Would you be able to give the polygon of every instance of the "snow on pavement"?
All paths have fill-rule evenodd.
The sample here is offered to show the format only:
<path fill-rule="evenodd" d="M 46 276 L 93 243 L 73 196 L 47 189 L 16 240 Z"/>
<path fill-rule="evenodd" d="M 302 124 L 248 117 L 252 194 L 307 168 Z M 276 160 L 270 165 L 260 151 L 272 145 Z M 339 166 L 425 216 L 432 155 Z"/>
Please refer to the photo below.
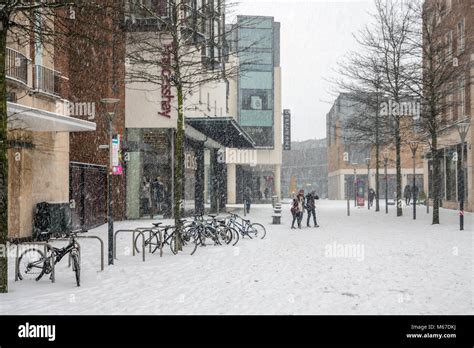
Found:
<path fill-rule="evenodd" d="M 392 205 L 389 214 L 352 208 L 351 217 L 346 217 L 346 203 L 339 201 L 319 201 L 317 214 L 320 228 L 290 229 L 291 219 L 288 204 L 283 206 L 282 225 L 270 225 L 272 206 L 253 206 L 249 218 L 266 225 L 267 235 L 264 240 L 241 240 L 237 246 L 209 246 L 198 249 L 194 255 L 173 255 L 167 246 L 163 256 L 147 254 L 147 262 L 141 262 L 141 256 L 131 256 L 131 236 L 122 234 L 118 239 L 118 258 L 113 265 L 100 272 L 99 251 L 95 240 L 81 240 L 82 253 L 81 288 L 76 287 L 73 272 L 68 268 L 66 258 L 57 266 L 56 283 L 52 284 L 47 276 L 39 281 L 14 281 L 14 258 L 10 258 L 10 293 L 0 296 L 0 314 L 300 314 L 473 314 L 473 264 L 472 214 L 466 214 L 466 231 L 459 231 L 457 211 L 441 210 L 442 225 L 432 226 L 423 206 L 418 209 L 418 221 L 412 220 L 410 207 L 405 208 L 403 217 L 397 219 Z M 117 222 L 114 227 L 124 229 L 150 225 L 151 220 Z M 100 236 L 106 241 L 107 229 L 106 224 L 88 233 Z"/>

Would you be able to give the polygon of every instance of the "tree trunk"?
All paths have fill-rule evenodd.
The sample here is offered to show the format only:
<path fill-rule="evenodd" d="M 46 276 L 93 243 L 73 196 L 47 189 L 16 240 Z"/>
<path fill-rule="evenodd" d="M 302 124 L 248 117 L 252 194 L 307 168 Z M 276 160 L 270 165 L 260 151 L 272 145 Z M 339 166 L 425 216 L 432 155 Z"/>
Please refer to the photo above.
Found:
<path fill-rule="evenodd" d="M 181 231 L 182 206 L 183 198 L 183 191 L 184 173 L 183 169 L 184 157 L 184 111 L 183 89 L 181 83 L 176 86 L 177 91 L 178 113 L 177 128 L 175 140 L 175 166 L 174 189 L 174 214 L 175 226 L 177 227 L 177 231 Z M 175 244 L 177 251 L 181 249 L 180 244 L 180 240 L 177 233 L 175 236 L 177 240 Z"/>
<path fill-rule="evenodd" d="M 396 144 L 395 142 L 396 148 L 396 186 L 397 184 L 396 190 L 396 194 L 397 204 L 396 202 L 397 210 L 397 217 L 403 216 L 402 201 L 402 185 L 401 162 L 401 146 L 400 125 L 400 121 L 397 116 L 396 123 L 395 136 Z"/>
<path fill-rule="evenodd" d="M 0 25 L 0 111 L 0 246 L 5 252 L 0 253 L 0 293 L 8 293 L 8 257 L 6 248 L 8 235 L 8 157 L 7 126 L 7 116 L 6 83 L 6 44 L 7 28 L 4 20 Z"/>
<path fill-rule="evenodd" d="M 437 148 L 437 136 L 436 132 L 431 133 L 432 142 L 432 146 L 431 146 L 433 166 L 432 180 L 433 190 L 432 195 L 433 193 L 433 207 L 432 224 L 440 224 L 439 214 L 441 190 L 441 169 L 439 157 L 439 152 Z"/>
<path fill-rule="evenodd" d="M 380 132 L 379 126 L 380 128 L 379 115 L 379 101 L 377 97 L 377 102 L 375 120 L 375 134 L 376 152 L 375 157 L 376 155 L 376 163 L 375 186 L 375 191 L 376 207 L 375 211 L 378 212 L 380 211 L 379 192 L 380 187 L 379 183 L 380 167 L 379 163 L 380 149 L 380 136 L 379 132 Z"/>

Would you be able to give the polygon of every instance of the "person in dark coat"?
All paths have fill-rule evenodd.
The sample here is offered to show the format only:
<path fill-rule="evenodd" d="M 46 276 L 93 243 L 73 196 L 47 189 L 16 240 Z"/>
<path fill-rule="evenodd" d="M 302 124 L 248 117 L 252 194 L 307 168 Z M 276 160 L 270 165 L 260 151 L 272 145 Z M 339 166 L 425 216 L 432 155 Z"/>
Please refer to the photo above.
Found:
<path fill-rule="evenodd" d="M 308 213 L 307 220 L 307 227 L 310 227 L 310 220 L 312 215 L 313 217 L 314 227 L 320 227 L 317 223 L 316 214 L 315 209 L 316 211 L 315 200 L 319 199 L 320 198 L 316 195 L 315 191 L 311 191 L 313 192 L 307 194 L 306 197 L 306 209 Z"/>
<path fill-rule="evenodd" d="M 298 200 L 296 195 L 294 193 L 293 198 L 293 199 L 290 211 L 291 211 L 293 219 L 292 218 L 292 222 L 291 229 L 295 229 L 294 223 L 297 221 L 299 216 L 298 205 Z"/>
<path fill-rule="evenodd" d="M 406 185 L 404 189 L 404 196 L 406 204 L 406 205 L 410 205 L 411 198 L 412 192 L 410 185 Z"/>
<path fill-rule="evenodd" d="M 411 190 L 413 191 L 412 194 L 413 201 L 416 206 L 417 199 L 419 195 L 419 190 L 418 186 L 415 185 L 413 189 Z"/>
<path fill-rule="evenodd" d="M 375 190 L 372 188 L 370 188 L 369 191 L 368 198 L 369 202 L 369 206 L 372 207 L 373 205 L 373 204 L 376 194 Z"/>
<path fill-rule="evenodd" d="M 244 189 L 244 210 L 245 208 L 248 214 L 250 212 L 251 202 L 251 197 L 252 193 L 250 188 L 249 187 L 246 187 L 245 191 Z"/>

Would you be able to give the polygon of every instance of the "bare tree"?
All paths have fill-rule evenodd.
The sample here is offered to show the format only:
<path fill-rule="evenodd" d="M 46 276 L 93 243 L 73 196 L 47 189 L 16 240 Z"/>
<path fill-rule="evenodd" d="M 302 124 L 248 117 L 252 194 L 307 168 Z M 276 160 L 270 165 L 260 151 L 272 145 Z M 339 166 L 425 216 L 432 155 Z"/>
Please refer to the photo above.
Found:
<path fill-rule="evenodd" d="M 373 16 L 374 22 L 371 26 L 367 26 L 359 37 L 359 43 L 375 56 L 381 58 L 381 68 L 383 76 L 382 93 L 389 101 L 393 101 L 396 108 L 389 108 L 387 114 L 391 126 L 396 155 L 396 184 L 397 216 L 402 216 L 402 196 L 401 149 L 403 142 L 403 133 L 406 115 L 399 111 L 403 101 L 412 97 L 409 85 L 410 81 L 406 75 L 407 64 L 412 57 L 410 44 L 413 22 L 413 12 L 409 4 L 402 0 L 375 0 L 376 11 Z"/>
<path fill-rule="evenodd" d="M 370 149 L 373 145 L 375 149 L 376 182 L 375 186 L 376 198 L 376 212 L 380 211 L 379 196 L 380 158 L 381 146 L 385 145 L 389 142 L 387 118 L 380 117 L 380 106 L 384 98 L 383 90 L 384 78 L 381 57 L 370 50 L 366 50 L 362 44 L 360 49 L 349 54 L 344 61 L 340 62 L 337 71 L 341 78 L 335 81 L 338 90 L 350 95 L 353 102 L 356 113 L 351 117 L 347 119 L 343 126 L 346 131 L 346 140 L 350 143 L 365 143 Z M 355 39 L 360 42 L 358 38 Z"/>

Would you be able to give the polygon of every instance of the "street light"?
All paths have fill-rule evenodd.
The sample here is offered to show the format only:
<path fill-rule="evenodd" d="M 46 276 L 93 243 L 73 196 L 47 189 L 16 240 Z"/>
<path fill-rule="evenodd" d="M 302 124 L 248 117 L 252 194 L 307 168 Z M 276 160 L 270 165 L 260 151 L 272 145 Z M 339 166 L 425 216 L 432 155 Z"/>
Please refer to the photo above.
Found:
<path fill-rule="evenodd" d="M 388 150 L 385 150 L 383 153 L 384 163 L 384 167 L 385 185 L 385 209 L 387 215 L 388 213 L 388 185 L 387 168 L 388 164 L 389 154 Z"/>
<path fill-rule="evenodd" d="M 416 154 L 418 147 L 419 143 L 416 141 L 411 141 L 409 145 L 412 152 L 413 166 L 413 184 L 412 188 L 413 200 L 414 204 L 413 205 L 413 219 L 416 220 L 416 204 L 417 200 L 416 187 Z"/>
<path fill-rule="evenodd" d="M 356 166 L 359 164 L 357 163 L 352 163 L 352 164 L 354 167 L 354 203 L 355 205 L 353 206 L 357 207 L 357 175 Z"/>
<path fill-rule="evenodd" d="M 464 206 L 465 192 L 464 175 L 465 177 L 464 170 L 464 153 L 465 141 L 467 134 L 469 130 L 470 122 L 468 121 L 464 121 L 456 125 L 461 139 L 461 171 L 460 194 L 460 230 L 464 230 Z"/>
<path fill-rule="evenodd" d="M 116 111 L 120 101 L 119 99 L 111 98 L 105 98 L 100 100 L 104 106 L 108 122 L 109 150 L 109 159 L 108 182 L 108 248 L 108 264 L 113 266 L 113 235 L 114 231 L 113 224 L 113 156 L 112 149 L 113 127 L 113 120 L 115 116 Z"/>
<path fill-rule="evenodd" d="M 370 210 L 370 196 L 369 198 L 370 192 L 370 168 L 371 158 L 369 157 L 365 159 L 367 166 L 368 171 L 367 182 L 367 198 L 368 210 Z"/>

